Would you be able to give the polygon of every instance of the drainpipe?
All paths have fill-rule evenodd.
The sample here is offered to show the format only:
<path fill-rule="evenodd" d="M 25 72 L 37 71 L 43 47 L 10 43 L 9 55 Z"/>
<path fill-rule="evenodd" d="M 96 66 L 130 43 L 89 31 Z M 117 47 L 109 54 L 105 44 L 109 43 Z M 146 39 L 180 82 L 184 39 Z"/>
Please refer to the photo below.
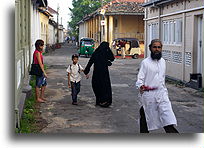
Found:
<path fill-rule="evenodd" d="M 158 20 L 158 37 L 162 42 L 162 39 L 161 36 L 162 38 L 161 34 L 162 30 L 161 32 L 161 12 L 162 10 L 160 6 L 157 8 L 159 9 Z"/>
<path fill-rule="evenodd" d="M 148 10 L 147 9 L 149 8 L 145 8 L 145 19 L 144 17 L 145 21 L 145 39 L 144 37 L 145 43 L 145 52 L 143 53 L 145 53 L 144 57 L 147 57 L 148 44 L 147 35 L 148 33 L 147 28 L 148 30 L 147 23 L 147 19 L 146 21 L 148 14 Z"/>
<path fill-rule="evenodd" d="M 182 40 L 183 54 L 183 70 L 182 68 L 183 73 L 182 71 L 183 75 L 182 81 L 185 81 L 185 51 L 186 53 L 185 46 L 185 38 L 186 32 L 185 34 L 186 27 L 186 23 L 185 25 L 186 19 L 186 14 L 184 11 L 182 18 L 183 16 L 182 21 Z M 184 2 L 184 6 L 183 8 L 185 11 L 186 7 L 186 1 L 182 1 Z"/>
<path fill-rule="evenodd" d="M 20 122 L 19 113 L 19 109 L 17 108 L 15 108 L 15 128 L 20 129 Z"/>

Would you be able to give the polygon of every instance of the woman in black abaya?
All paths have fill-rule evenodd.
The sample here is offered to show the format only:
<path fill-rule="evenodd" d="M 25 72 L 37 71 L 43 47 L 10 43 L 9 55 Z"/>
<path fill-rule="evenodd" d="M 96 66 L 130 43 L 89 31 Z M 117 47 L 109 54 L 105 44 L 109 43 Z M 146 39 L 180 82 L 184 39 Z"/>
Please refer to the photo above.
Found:
<path fill-rule="evenodd" d="M 94 63 L 94 67 L 92 79 L 92 87 L 96 97 L 96 105 L 99 105 L 103 107 L 107 107 L 111 105 L 112 101 L 112 92 L 110 79 L 109 74 L 108 66 L 112 66 L 111 65 L 114 60 L 114 56 L 111 50 L 110 51 L 109 43 L 107 42 L 102 42 L 99 46 L 94 52 L 91 57 L 84 71 L 84 72 L 86 75 L 88 74 L 93 63 Z"/>

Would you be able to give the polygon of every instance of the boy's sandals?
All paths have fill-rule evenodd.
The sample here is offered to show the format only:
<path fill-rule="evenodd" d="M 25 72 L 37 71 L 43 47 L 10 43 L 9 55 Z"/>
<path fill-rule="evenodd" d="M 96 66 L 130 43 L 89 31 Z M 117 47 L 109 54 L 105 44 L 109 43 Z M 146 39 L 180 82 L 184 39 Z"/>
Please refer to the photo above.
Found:
<path fill-rule="evenodd" d="M 72 105 L 78 105 L 78 103 L 76 102 L 72 102 Z"/>

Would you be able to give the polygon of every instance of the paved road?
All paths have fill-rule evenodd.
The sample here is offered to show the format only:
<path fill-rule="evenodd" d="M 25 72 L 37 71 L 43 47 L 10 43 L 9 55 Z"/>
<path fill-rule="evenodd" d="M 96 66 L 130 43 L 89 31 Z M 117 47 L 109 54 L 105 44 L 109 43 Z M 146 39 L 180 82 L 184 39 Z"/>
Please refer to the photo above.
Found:
<path fill-rule="evenodd" d="M 48 80 L 48 84 L 45 96 L 47 97 L 48 101 L 40 106 L 40 109 L 42 118 L 46 120 L 48 124 L 41 132 L 44 133 L 138 133 L 139 131 L 138 119 L 139 115 L 138 113 L 139 107 L 137 103 L 137 96 L 138 92 L 135 88 L 136 75 L 138 72 L 139 63 L 142 61 L 139 59 L 116 59 L 111 67 L 109 68 L 112 86 L 113 96 L 113 105 L 109 108 L 102 108 L 95 105 L 95 98 L 91 86 L 91 79 L 87 79 L 83 76 L 81 83 L 81 91 L 78 96 L 79 104 L 78 106 L 71 105 L 71 93 L 67 86 L 66 68 L 71 62 L 71 55 L 77 52 L 75 46 L 71 44 L 65 45 L 60 49 L 57 49 L 56 51 L 45 56 L 45 63 L 47 64 L 48 68 L 47 72 L 49 77 Z M 190 133 L 203 132 L 203 99 L 197 95 L 195 90 L 188 88 L 181 88 L 177 87 L 173 84 L 166 84 L 169 90 L 169 94 L 178 122 L 178 130 L 182 133 Z M 79 62 L 84 68 L 89 59 L 84 57 L 80 57 Z M 154 131 L 152 133 L 164 133 L 163 129 Z"/>

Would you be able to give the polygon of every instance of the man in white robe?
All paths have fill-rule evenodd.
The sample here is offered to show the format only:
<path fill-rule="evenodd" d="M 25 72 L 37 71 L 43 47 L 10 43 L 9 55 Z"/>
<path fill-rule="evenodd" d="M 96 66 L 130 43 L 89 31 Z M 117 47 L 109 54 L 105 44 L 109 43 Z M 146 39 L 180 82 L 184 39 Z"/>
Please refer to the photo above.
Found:
<path fill-rule="evenodd" d="M 140 68 L 138 75 L 138 79 L 136 83 L 136 87 L 141 90 L 140 91 L 139 95 L 140 115 L 140 132 L 143 133 L 149 133 L 150 130 L 153 130 L 158 129 L 163 127 L 167 133 L 178 133 L 178 132 L 174 127 L 174 125 L 177 125 L 177 121 L 171 106 L 171 103 L 168 97 L 168 93 L 167 89 L 165 85 L 165 71 L 166 67 L 165 60 L 161 57 L 162 55 L 162 44 L 160 40 L 156 39 L 152 40 L 151 44 L 149 46 L 150 52 L 151 50 L 151 55 L 143 60 L 141 63 Z"/>

